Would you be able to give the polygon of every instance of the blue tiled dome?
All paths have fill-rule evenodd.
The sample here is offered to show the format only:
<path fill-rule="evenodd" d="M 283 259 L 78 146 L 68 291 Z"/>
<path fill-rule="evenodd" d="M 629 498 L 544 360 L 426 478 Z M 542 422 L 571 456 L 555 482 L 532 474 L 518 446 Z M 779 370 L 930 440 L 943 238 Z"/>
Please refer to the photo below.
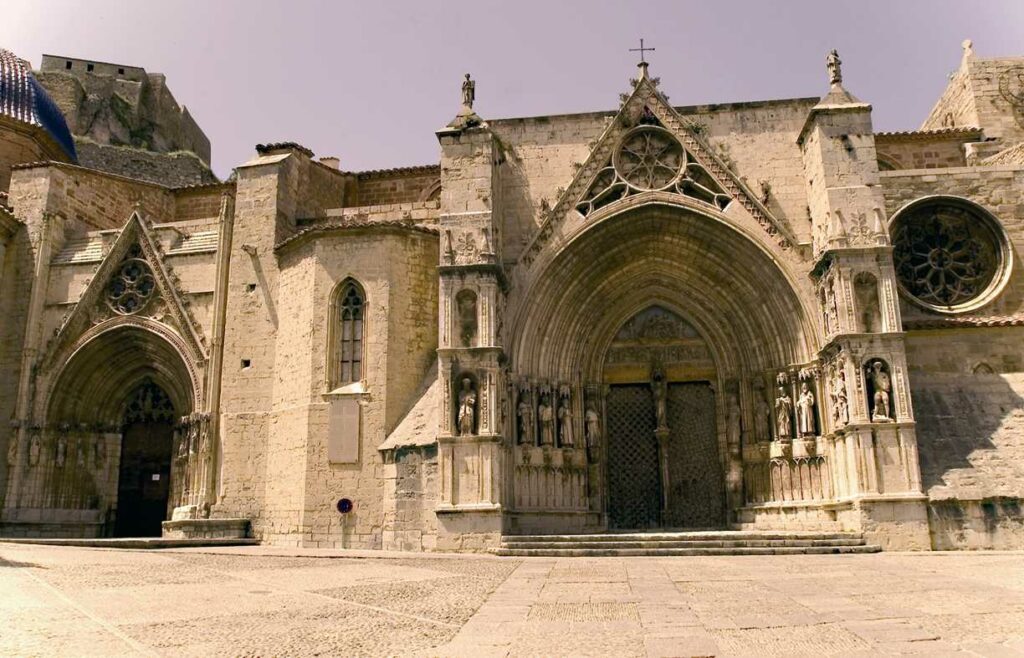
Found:
<path fill-rule="evenodd" d="M 73 163 L 77 158 L 74 142 L 62 112 L 37 80 L 28 65 L 8 50 L 0 48 L 0 114 L 28 124 L 40 127 L 56 142 Z"/>

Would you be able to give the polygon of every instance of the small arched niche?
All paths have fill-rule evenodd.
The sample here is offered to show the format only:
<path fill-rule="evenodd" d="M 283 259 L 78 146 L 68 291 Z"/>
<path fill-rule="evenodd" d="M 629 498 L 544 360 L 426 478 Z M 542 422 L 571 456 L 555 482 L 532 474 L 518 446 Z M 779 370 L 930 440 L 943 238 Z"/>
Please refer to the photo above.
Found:
<path fill-rule="evenodd" d="M 477 294 L 469 289 L 462 289 L 455 297 L 457 331 L 461 347 L 474 347 L 477 343 L 478 328 L 477 311 Z"/>
<path fill-rule="evenodd" d="M 859 272 L 854 279 L 854 289 L 856 301 L 858 329 L 862 334 L 882 331 L 882 320 L 880 308 L 878 289 L 878 280 L 873 274 L 866 272 Z"/>

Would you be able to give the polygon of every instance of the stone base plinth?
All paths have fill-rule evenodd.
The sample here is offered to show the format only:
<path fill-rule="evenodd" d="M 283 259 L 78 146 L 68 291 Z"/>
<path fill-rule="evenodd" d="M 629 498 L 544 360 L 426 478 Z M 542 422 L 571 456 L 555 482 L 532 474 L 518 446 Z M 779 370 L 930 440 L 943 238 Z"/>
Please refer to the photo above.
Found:
<path fill-rule="evenodd" d="M 243 518 L 231 518 L 217 519 L 183 519 L 166 521 L 162 522 L 162 537 L 168 539 L 245 538 L 249 536 L 250 528 L 250 520 Z"/>

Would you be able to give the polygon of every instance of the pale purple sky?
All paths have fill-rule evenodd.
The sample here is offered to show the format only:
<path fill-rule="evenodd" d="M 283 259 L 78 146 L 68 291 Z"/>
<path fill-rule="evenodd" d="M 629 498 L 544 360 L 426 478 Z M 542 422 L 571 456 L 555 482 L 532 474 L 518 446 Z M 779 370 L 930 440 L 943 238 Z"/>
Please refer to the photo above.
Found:
<path fill-rule="evenodd" d="M 477 110 L 484 119 L 614 109 L 635 71 L 636 54 L 627 51 L 642 37 L 658 50 L 649 55 L 652 74 L 662 78 L 662 90 L 678 105 L 822 95 L 828 89 L 823 57 L 834 46 L 843 58 L 846 88 L 873 105 L 876 130 L 914 129 L 923 120 L 959 62 L 963 38 L 972 38 L 978 57 L 1024 55 L 1024 0 L 860 0 L 714 1 L 480 0 L 457 2 L 364 0 L 359 2 L 240 0 L 191 0 L 160 3 L 123 0 L 4 0 L 0 15 L 0 44 L 38 66 L 42 52 L 133 65 L 164 73 L 177 100 L 186 105 L 211 140 L 214 170 L 222 177 L 251 156 L 255 143 L 295 140 L 321 155 L 339 155 L 344 170 L 361 170 L 438 162 L 435 132 L 458 111 L 462 74 L 470 71 L 477 81 Z"/>

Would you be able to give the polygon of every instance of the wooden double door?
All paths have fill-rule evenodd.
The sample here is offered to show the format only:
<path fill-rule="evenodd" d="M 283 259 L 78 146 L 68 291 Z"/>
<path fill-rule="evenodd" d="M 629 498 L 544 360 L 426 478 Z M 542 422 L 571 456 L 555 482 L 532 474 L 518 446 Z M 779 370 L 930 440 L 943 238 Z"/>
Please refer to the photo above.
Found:
<path fill-rule="evenodd" d="M 607 400 L 607 453 L 608 515 L 610 529 L 722 528 L 725 523 L 725 489 L 716 428 L 715 394 L 708 382 L 669 383 L 666 398 L 667 436 L 659 440 L 656 431 L 656 410 L 651 386 L 647 384 L 611 385 Z"/>

